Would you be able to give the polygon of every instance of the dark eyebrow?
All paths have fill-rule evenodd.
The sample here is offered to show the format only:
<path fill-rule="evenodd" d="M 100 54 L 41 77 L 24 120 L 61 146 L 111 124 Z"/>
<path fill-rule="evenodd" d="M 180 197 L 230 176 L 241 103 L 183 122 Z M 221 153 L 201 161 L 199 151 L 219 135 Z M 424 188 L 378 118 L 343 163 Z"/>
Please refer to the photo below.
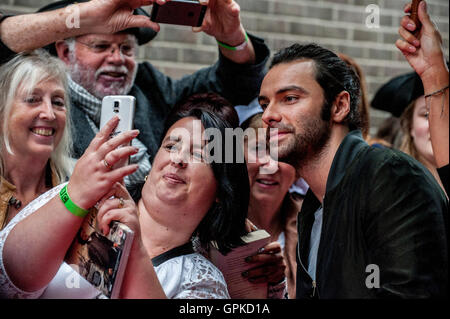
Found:
<path fill-rule="evenodd" d="M 297 85 L 292 85 L 283 88 L 277 91 L 276 94 L 279 94 L 284 93 L 288 91 L 300 91 L 300 93 L 305 94 L 309 94 L 309 92 L 305 89 L 303 87 L 295 86 Z"/>
<path fill-rule="evenodd" d="M 303 87 L 295 86 L 297 85 L 292 85 L 279 89 L 276 93 L 277 95 L 280 94 L 290 91 L 298 91 L 302 94 L 309 94 L 309 92 L 305 89 Z M 259 95 L 258 98 L 258 102 L 260 102 L 263 100 L 268 100 L 268 98 L 267 97 L 263 95 Z"/>
<path fill-rule="evenodd" d="M 262 95 L 259 95 L 258 98 L 258 102 L 261 102 L 261 100 L 267 100 L 268 98 Z"/>

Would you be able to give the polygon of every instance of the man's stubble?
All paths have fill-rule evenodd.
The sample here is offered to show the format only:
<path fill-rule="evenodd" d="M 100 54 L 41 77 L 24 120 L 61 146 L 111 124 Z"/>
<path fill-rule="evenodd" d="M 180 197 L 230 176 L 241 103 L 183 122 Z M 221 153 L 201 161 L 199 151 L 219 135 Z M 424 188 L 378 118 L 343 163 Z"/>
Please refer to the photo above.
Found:
<path fill-rule="evenodd" d="M 279 161 L 288 163 L 295 167 L 298 171 L 313 161 L 318 160 L 328 144 L 331 134 L 331 127 L 330 122 L 326 121 L 319 117 L 315 118 L 309 118 L 299 119 L 296 124 L 297 129 L 293 128 L 292 136 L 289 141 L 286 141 L 285 145 L 279 145 L 278 154 Z M 297 132 L 300 128 L 303 132 Z"/>

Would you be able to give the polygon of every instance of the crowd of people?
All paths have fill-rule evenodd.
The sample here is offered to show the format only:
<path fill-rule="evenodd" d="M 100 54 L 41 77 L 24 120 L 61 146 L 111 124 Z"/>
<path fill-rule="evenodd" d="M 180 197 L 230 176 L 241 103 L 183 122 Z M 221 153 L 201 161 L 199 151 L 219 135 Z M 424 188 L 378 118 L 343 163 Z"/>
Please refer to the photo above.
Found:
<path fill-rule="evenodd" d="M 136 62 L 137 47 L 150 42 L 160 29 L 140 7 L 151 4 L 164 5 L 168 0 L 106 0 L 77 1 L 65 0 L 55 2 L 30 15 L 0 15 L 0 294 L 4 298 L 106 298 L 102 292 L 87 282 L 79 289 L 68 289 L 65 257 L 86 216 L 95 209 L 100 232 L 108 234 L 113 220 L 125 224 L 135 233 L 120 291 L 119 298 L 180 298 L 213 299 L 230 298 L 230 284 L 208 255 L 213 243 L 224 255 L 242 244 L 244 235 L 262 228 L 270 234 L 269 244 L 244 259 L 248 266 L 241 279 L 255 285 L 267 284 L 267 298 L 440 298 L 448 296 L 448 180 L 449 146 L 448 91 L 449 73 L 439 33 L 428 14 L 425 0 L 419 6 L 420 33 L 409 15 L 412 5 L 406 5 L 396 44 L 414 71 L 393 79 L 378 91 L 371 106 L 389 111 L 398 122 L 389 122 L 391 138 L 369 135 L 369 105 L 363 71 L 352 58 L 315 44 L 294 44 L 275 53 L 266 71 L 270 51 L 263 39 L 246 32 L 241 22 L 239 5 L 233 0 L 209 0 L 203 24 L 197 29 L 216 39 L 219 52 L 217 63 L 175 81 L 147 62 Z M 132 95 L 137 99 L 133 130 L 113 135 L 120 118 L 116 116 L 100 128 L 101 100 L 108 95 Z M 76 7 L 80 19 L 79 28 L 67 27 L 68 5 Z M 367 284 L 368 266 L 375 266 L 380 275 L 373 285 Z M 230 130 L 244 131 L 230 142 L 225 138 Z M 297 192 L 295 185 L 307 185 L 307 191 Z M 114 166 L 129 158 L 126 166 Z M 259 108 L 249 107 L 256 100 Z"/>

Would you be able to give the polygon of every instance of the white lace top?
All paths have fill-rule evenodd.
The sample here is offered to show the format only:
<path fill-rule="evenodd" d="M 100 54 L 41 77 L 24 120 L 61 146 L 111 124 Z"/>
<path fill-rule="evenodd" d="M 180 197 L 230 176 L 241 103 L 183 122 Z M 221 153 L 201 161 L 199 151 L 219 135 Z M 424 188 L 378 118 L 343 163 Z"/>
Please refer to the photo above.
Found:
<path fill-rule="evenodd" d="M 226 283 L 222 274 L 210 261 L 198 253 L 193 253 L 176 257 L 166 261 L 155 268 L 157 275 L 167 297 L 173 299 L 226 299 L 230 298 L 228 292 Z"/>
<path fill-rule="evenodd" d="M 23 298 L 32 299 L 41 297 L 54 298 L 94 298 L 101 293 L 88 283 L 80 276 L 76 272 L 75 274 L 70 272 L 71 267 L 64 263 L 60 268 L 57 274 L 48 286 L 33 292 L 27 292 L 20 289 L 13 284 L 6 272 L 3 259 L 3 250 L 6 239 L 10 232 L 15 226 L 19 222 L 35 212 L 55 196 L 57 196 L 61 189 L 66 183 L 55 187 L 37 198 L 30 203 L 18 213 L 0 233 L 0 297 L 7 298 Z M 68 277 L 72 278 L 78 275 L 81 288 L 75 289 L 66 288 L 65 281 Z"/>
<path fill-rule="evenodd" d="M 176 257 L 166 261 L 155 268 L 159 280 L 168 298 L 197 298 L 201 299 L 230 298 L 225 281 L 222 274 L 212 263 L 198 253 L 193 253 Z M 57 273 L 48 286 L 34 292 L 27 292 L 20 289 L 13 284 L 6 272 L 3 260 L 3 249 L 7 236 L 17 223 L 36 211 L 59 193 L 65 183 L 54 188 L 35 199 L 14 217 L 11 221 L 0 233 L 0 297 L 5 298 L 66 298 L 87 299 L 103 297 L 98 290 L 91 285 L 68 265 L 64 262 Z M 76 287 L 71 286 L 72 281 L 81 283 Z"/>

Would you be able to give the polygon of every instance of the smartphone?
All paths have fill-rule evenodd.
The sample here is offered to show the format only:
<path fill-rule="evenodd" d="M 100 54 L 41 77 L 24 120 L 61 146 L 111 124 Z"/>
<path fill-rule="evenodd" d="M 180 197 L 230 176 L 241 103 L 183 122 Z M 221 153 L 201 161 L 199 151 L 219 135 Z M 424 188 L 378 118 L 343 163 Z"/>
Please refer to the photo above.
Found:
<path fill-rule="evenodd" d="M 199 27 L 202 25 L 205 14 L 207 7 L 206 5 L 201 5 L 198 0 L 174 0 L 167 2 L 163 5 L 153 4 L 151 15 L 151 21 L 160 23 L 180 25 Z"/>
<path fill-rule="evenodd" d="M 120 120 L 117 126 L 110 136 L 111 138 L 123 132 L 132 130 L 133 126 L 135 110 L 136 98 L 132 96 L 124 95 L 114 95 L 110 96 L 105 96 L 102 101 L 101 115 L 100 124 L 100 129 L 112 118 L 117 115 L 119 116 Z M 129 162 L 129 158 L 120 161 L 114 165 L 114 169 L 115 168 L 127 165 Z M 127 144 L 128 146 L 131 142 Z"/>

